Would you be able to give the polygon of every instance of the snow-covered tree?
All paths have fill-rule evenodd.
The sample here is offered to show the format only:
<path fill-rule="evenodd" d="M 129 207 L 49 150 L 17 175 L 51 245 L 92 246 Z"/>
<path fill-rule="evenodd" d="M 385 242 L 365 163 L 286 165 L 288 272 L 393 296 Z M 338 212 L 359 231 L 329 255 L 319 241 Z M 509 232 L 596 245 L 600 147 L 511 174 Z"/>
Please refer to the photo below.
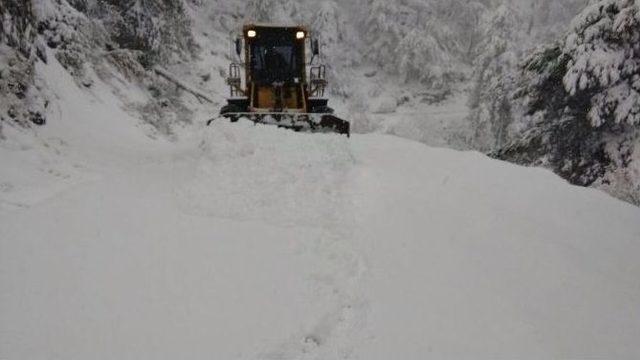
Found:
<path fill-rule="evenodd" d="M 430 22 L 434 25 L 427 30 L 436 35 L 446 47 L 448 51 L 465 62 L 469 62 L 473 61 L 474 55 L 474 50 L 481 40 L 483 35 L 482 21 L 491 7 L 489 1 L 450 0 L 448 1 L 438 1 L 434 2 L 434 10 L 438 20 L 437 22 Z"/>
<path fill-rule="evenodd" d="M 365 49 L 364 53 L 367 58 L 377 64 L 383 69 L 408 81 L 419 81 L 429 86 L 441 86 L 463 77 L 466 68 L 465 61 L 475 37 L 472 33 L 466 32 L 468 23 L 473 23 L 478 14 L 474 11 L 483 7 L 480 2 L 446 2 L 442 1 L 426 2 L 403 0 L 392 2 L 381 0 L 365 0 L 362 7 L 368 10 L 363 16 L 362 26 Z M 466 17 L 462 21 L 459 17 Z"/>
<path fill-rule="evenodd" d="M 363 34 L 363 39 L 366 45 L 366 49 L 365 56 L 387 70 L 392 71 L 395 61 L 392 60 L 397 46 L 403 38 L 407 35 L 408 31 L 404 26 L 406 22 L 402 18 L 402 13 L 410 10 L 398 4 L 394 4 L 384 0 L 368 0 L 366 8 L 370 10 L 364 21 Z"/>
<path fill-rule="evenodd" d="M 563 79 L 565 89 L 572 98 L 589 97 L 589 109 L 587 117 L 593 127 L 600 127 L 606 123 L 636 125 L 640 124 L 640 5 L 634 0 L 610 0 L 597 3 L 587 8 L 573 23 L 573 30 L 566 40 L 563 54 L 567 59 L 567 72 Z"/>
<path fill-rule="evenodd" d="M 507 142 L 509 127 L 513 119 L 511 95 L 515 87 L 513 75 L 516 71 L 519 56 L 518 51 L 518 41 L 522 32 L 522 21 L 518 13 L 510 5 L 502 5 L 487 15 L 486 19 L 483 23 L 484 32 L 482 42 L 476 46 L 477 55 L 474 62 L 473 87 L 469 100 L 470 113 L 469 118 L 473 131 L 471 142 L 475 148 L 485 151 L 503 146 Z"/>
<path fill-rule="evenodd" d="M 640 8 L 636 0 L 596 0 L 572 21 L 570 32 L 563 42 L 539 50 L 527 60 L 521 88 L 517 92 L 523 100 L 528 114 L 525 132 L 521 134 L 522 139 L 501 150 L 497 156 L 525 163 L 546 164 L 571 181 L 581 185 L 588 185 L 606 180 L 609 174 L 624 172 L 640 160 L 635 154 L 639 153 L 640 105 Z M 634 181 L 640 183 L 637 175 Z"/>
<path fill-rule="evenodd" d="M 333 94 L 338 94 L 343 96 L 351 92 L 348 88 L 351 82 L 349 74 L 353 65 L 358 59 L 353 57 L 353 52 L 343 50 L 349 46 L 350 42 L 347 25 L 347 20 L 337 3 L 330 1 L 319 3 L 314 10 L 314 16 L 310 26 L 312 32 L 312 36 L 320 42 L 322 59 L 327 68 L 327 77 L 329 81 L 329 91 Z"/>
<path fill-rule="evenodd" d="M 31 1 L 17 0 L 3 0 L 0 4 L 0 43 L 4 43 L 11 47 L 20 51 L 25 55 L 29 55 L 35 34 L 35 16 L 33 12 Z"/>
<path fill-rule="evenodd" d="M 154 63 L 167 61 L 176 55 L 189 54 L 196 50 L 192 37 L 190 19 L 185 12 L 184 3 L 180 0 L 97 0 L 89 2 L 86 9 L 89 15 L 103 20 L 113 39 L 120 48 L 142 51 L 141 62 L 145 65 L 153 65 Z"/>
<path fill-rule="evenodd" d="M 245 19 L 246 21 L 270 23 L 291 24 L 296 24 L 301 22 L 300 9 L 297 2 L 293 0 L 249 0 L 247 4 L 247 11 Z"/>
<path fill-rule="evenodd" d="M 572 22 L 572 30 L 563 43 L 545 48 L 532 56 L 527 62 L 528 77 L 523 92 L 527 97 L 527 103 L 533 112 L 545 110 L 560 116 L 568 114 L 585 121 L 593 128 L 612 127 L 619 125 L 636 125 L 640 123 L 640 96 L 639 92 L 640 70 L 640 10 L 634 0 L 603 0 L 590 5 Z M 555 100 L 550 102 L 552 95 Z"/>
<path fill-rule="evenodd" d="M 427 85 L 434 87 L 442 87 L 447 83 L 457 80 L 455 77 L 456 72 L 456 61 L 452 56 L 440 43 L 435 37 L 425 34 L 418 30 L 412 30 L 400 42 L 396 49 L 398 56 L 397 62 L 399 71 L 404 77 L 405 81 L 417 80 Z"/>
<path fill-rule="evenodd" d="M 46 101 L 35 86 L 35 62 L 41 60 L 46 62 L 46 55 L 43 48 L 37 40 L 36 26 L 37 20 L 31 1 L 17 0 L 1 0 L 0 5 L 0 140 L 3 140 L 2 129 L 4 125 L 27 127 L 32 124 L 43 125 L 46 121 L 44 111 Z"/>
<path fill-rule="evenodd" d="M 565 0 L 561 1 L 551 0 L 536 0 L 530 2 L 528 33 L 532 38 L 535 43 L 554 41 L 558 35 L 563 33 L 567 28 L 567 24 L 582 10 L 587 6 L 589 0 Z"/>
<path fill-rule="evenodd" d="M 341 14 L 339 6 L 334 2 L 325 1 L 319 4 L 317 11 L 312 19 L 311 28 L 314 32 L 314 36 L 320 37 L 324 46 L 330 48 L 337 48 L 345 39 L 345 20 Z"/>
<path fill-rule="evenodd" d="M 270 22 L 272 19 L 272 9 L 275 2 L 274 0 L 249 0 L 247 4 L 247 13 L 246 17 L 248 21 L 265 22 Z"/>

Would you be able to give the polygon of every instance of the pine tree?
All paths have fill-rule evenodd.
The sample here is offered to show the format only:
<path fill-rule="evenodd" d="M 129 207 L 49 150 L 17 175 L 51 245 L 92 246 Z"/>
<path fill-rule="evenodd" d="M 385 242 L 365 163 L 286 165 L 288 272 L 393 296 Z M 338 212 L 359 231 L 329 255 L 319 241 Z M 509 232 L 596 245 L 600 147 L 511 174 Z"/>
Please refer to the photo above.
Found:
<path fill-rule="evenodd" d="M 327 47 L 335 47 L 345 40 L 344 37 L 345 31 L 344 20 L 341 16 L 339 7 L 336 3 L 327 1 L 328 2 L 322 2 L 316 12 L 311 27 L 314 32 L 315 36 L 320 36 L 324 45 Z"/>
<path fill-rule="evenodd" d="M 256 22 L 272 22 L 272 11 L 275 0 L 249 0 L 247 4 L 247 13 L 246 20 Z"/>
<path fill-rule="evenodd" d="M 112 38 L 121 48 L 140 51 L 142 55 L 139 60 L 146 66 L 150 66 L 158 62 L 165 62 L 177 55 L 188 54 L 195 52 L 195 47 L 191 32 L 191 22 L 186 14 L 182 0 L 98 0 L 87 4 L 87 12 L 92 16 L 104 19 L 108 30 L 112 30 Z"/>
<path fill-rule="evenodd" d="M 287 24 L 300 24 L 301 22 L 300 9 L 297 2 L 293 0 L 249 0 L 247 4 L 247 10 L 246 21 L 253 22 Z"/>
<path fill-rule="evenodd" d="M 364 55 L 384 69 L 393 72 L 395 64 L 393 56 L 399 43 L 406 35 L 406 30 L 400 26 L 400 14 L 402 10 L 402 5 L 398 4 L 393 4 L 384 0 L 368 0 L 365 8 L 370 9 L 367 17 L 364 22 L 364 41 L 368 50 Z"/>
<path fill-rule="evenodd" d="M 530 56 L 526 62 L 518 94 L 522 100 L 527 114 L 524 132 L 520 134 L 521 138 L 495 154 L 499 157 L 527 164 L 540 164 L 547 165 L 572 182 L 581 185 L 588 185 L 605 181 L 612 174 L 626 173 L 639 160 L 631 155 L 638 150 L 640 127 L 640 8 L 635 0 L 596 0 L 574 19 L 569 33 L 563 42 L 543 48 Z M 637 177 L 629 176 L 636 183 L 626 187 L 636 187 L 640 195 L 640 181 Z"/>
<path fill-rule="evenodd" d="M 474 85 L 469 101 L 470 113 L 469 117 L 474 133 L 471 142 L 475 147 L 484 151 L 501 147 L 507 142 L 509 129 L 513 119 L 511 97 L 515 86 L 513 77 L 519 57 L 517 47 L 519 36 L 522 32 L 522 22 L 516 11 L 508 5 L 501 5 L 487 16 L 487 20 L 483 24 L 484 31 L 483 40 L 477 47 L 477 56 L 474 63 L 473 81 Z"/>
<path fill-rule="evenodd" d="M 589 0 L 565 0 L 561 1 L 551 0 L 536 0 L 531 3 L 531 8 L 530 21 L 532 41 L 536 43 L 554 41 L 557 37 L 557 35 L 565 32 L 567 28 L 567 24 L 582 10 L 587 6 Z"/>
<path fill-rule="evenodd" d="M 406 82 L 413 80 L 417 80 L 431 87 L 440 88 L 451 82 L 456 80 L 454 75 L 456 71 L 455 67 L 456 63 L 451 55 L 437 39 L 431 35 L 425 34 L 418 30 L 413 30 L 398 44 L 397 51 L 399 55 L 398 60 L 398 70 L 403 75 Z"/>
<path fill-rule="evenodd" d="M 0 62 L 2 66 L 0 70 L 0 142 L 5 138 L 2 131 L 2 125 L 27 127 L 32 124 L 43 125 L 46 121 L 44 113 L 45 101 L 38 92 L 35 82 L 36 62 L 40 60 L 46 62 L 46 53 L 37 38 L 36 30 L 37 18 L 31 1 L 19 0 L 0 0 Z"/>
<path fill-rule="evenodd" d="M 29 57 L 35 34 L 35 25 L 36 21 L 31 1 L 19 0 L 2 0 L 0 7 L 0 43 L 5 43 L 9 46 L 18 50 L 25 56 Z"/>
<path fill-rule="evenodd" d="M 428 30 L 436 35 L 447 46 L 447 50 L 457 57 L 466 62 L 472 62 L 474 57 L 474 51 L 476 47 L 481 40 L 483 35 L 482 23 L 483 19 L 490 7 L 489 1 L 448 0 L 450 1 L 437 1 L 433 10 L 437 15 L 438 23 L 432 22 L 433 26 Z"/>
<path fill-rule="evenodd" d="M 430 2 L 400 1 L 393 3 L 383 0 L 366 0 L 362 7 L 367 9 L 363 22 L 364 42 L 366 46 L 365 56 L 387 72 L 398 76 L 406 81 L 419 81 L 428 86 L 442 86 L 464 77 L 466 55 L 475 40 L 469 33 L 464 33 L 462 25 L 467 19 L 458 22 L 448 21 L 456 18 L 456 14 L 470 14 L 474 12 L 462 10 L 482 6 L 479 2 L 450 2 L 438 1 Z"/>
<path fill-rule="evenodd" d="M 640 124 L 640 6 L 633 0 L 610 0 L 598 2 L 586 9 L 573 23 L 573 30 L 567 38 L 564 47 L 564 55 L 568 58 L 567 71 L 563 81 L 565 89 L 571 98 L 589 97 L 589 111 L 586 116 L 592 126 L 599 127 L 607 123 L 636 125 Z"/>

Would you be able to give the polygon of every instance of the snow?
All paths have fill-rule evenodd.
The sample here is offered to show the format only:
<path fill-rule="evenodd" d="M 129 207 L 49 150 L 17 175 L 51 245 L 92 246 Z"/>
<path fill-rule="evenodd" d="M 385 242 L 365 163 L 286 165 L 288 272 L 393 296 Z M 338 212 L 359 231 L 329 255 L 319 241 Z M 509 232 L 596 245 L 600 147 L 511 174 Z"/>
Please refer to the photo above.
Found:
<path fill-rule="evenodd" d="M 178 194 L 185 207 L 196 208 L 195 212 L 226 218 L 256 219 L 286 225 L 312 225 L 320 221 L 329 221 L 347 212 L 342 207 L 347 194 L 344 188 L 348 174 L 354 163 L 347 138 L 326 134 L 306 134 L 282 142 L 282 131 L 276 127 L 255 126 L 253 122 L 247 120 L 234 124 L 221 120 L 213 126 L 214 131 L 207 132 L 200 145 L 204 155 L 197 163 L 190 177 Z M 267 174 L 264 167 L 268 163 L 270 170 Z M 275 158 L 274 154 L 288 154 Z"/>
<path fill-rule="evenodd" d="M 383 96 L 376 99 L 372 99 L 372 114 L 391 114 L 396 111 L 398 106 L 397 101 L 394 97 L 390 96 Z"/>
<path fill-rule="evenodd" d="M 367 155 L 375 159 L 376 183 L 371 189 L 385 189 L 365 206 L 369 212 L 364 246 L 370 266 L 370 276 L 364 286 L 366 298 L 371 299 L 370 328 L 374 338 L 358 352 L 363 359 L 475 358 L 626 358 L 637 354 L 638 318 L 634 309 L 638 306 L 637 262 L 635 258 L 639 240 L 637 210 L 621 216 L 602 210 L 600 195 L 567 186 L 541 170 L 516 168 L 485 160 L 480 155 L 455 153 L 447 150 L 426 149 L 400 140 L 388 139 L 396 146 L 366 148 Z M 614 230 L 621 228 L 631 231 L 625 235 Z"/>
<path fill-rule="evenodd" d="M 54 60 L 48 65 L 39 64 L 45 86 L 59 98 L 48 112 L 48 125 L 37 130 L 37 137 L 15 136 L 18 146 L 0 148 L 1 204 L 0 214 L 0 358 L 129 359 L 205 358 L 233 359 L 632 358 L 639 357 L 640 253 L 640 210 L 595 190 L 573 187 L 547 171 L 497 162 L 477 153 L 441 149 L 387 135 L 357 135 L 301 134 L 268 126 L 218 121 L 182 129 L 175 142 L 152 138 L 149 128 L 125 112 L 110 89 L 97 78 L 91 92 L 79 88 Z M 67 178 L 41 177 L 49 170 L 66 171 Z"/>

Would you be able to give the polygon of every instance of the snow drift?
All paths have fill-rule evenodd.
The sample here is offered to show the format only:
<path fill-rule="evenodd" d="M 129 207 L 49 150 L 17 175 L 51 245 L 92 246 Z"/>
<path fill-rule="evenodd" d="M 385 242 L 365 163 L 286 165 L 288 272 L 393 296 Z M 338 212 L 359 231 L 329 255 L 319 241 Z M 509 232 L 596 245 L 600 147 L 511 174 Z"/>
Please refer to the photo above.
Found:
<path fill-rule="evenodd" d="M 113 96 L 104 91 L 92 109 L 101 116 L 84 118 L 87 126 L 105 127 L 85 140 L 75 129 L 88 97 L 68 86 L 69 78 L 51 76 L 49 84 L 63 105 L 54 116 L 56 126 L 46 127 L 39 133 L 42 139 L 61 139 L 59 160 L 90 164 L 92 176 L 81 183 L 65 182 L 65 190 L 17 208 L 4 208 L 0 218 L 0 357 L 85 359 L 140 358 L 309 359 L 536 358 L 631 358 L 639 356 L 640 319 L 636 310 L 640 301 L 638 254 L 640 250 L 640 210 L 594 190 L 570 186 L 547 171 L 513 166 L 477 154 L 430 148 L 418 143 L 383 135 L 342 136 L 305 134 L 242 122 L 216 122 L 209 128 L 185 130 L 178 143 L 150 141 L 124 112 L 111 113 L 119 118 L 117 132 L 107 131 Z M 128 139 L 109 153 L 104 147 L 116 137 Z M 17 177 L 29 164 L 9 168 Z"/>

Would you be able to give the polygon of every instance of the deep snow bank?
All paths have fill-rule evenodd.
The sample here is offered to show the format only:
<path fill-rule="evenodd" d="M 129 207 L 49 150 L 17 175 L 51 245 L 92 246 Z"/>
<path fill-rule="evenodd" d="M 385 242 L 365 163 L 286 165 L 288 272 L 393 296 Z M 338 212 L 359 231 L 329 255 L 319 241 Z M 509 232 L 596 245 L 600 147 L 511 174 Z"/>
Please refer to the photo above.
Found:
<path fill-rule="evenodd" d="M 437 149 L 390 136 L 354 136 L 351 140 L 335 135 L 312 135 L 245 123 L 219 122 L 193 136 L 205 142 L 152 145 L 144 137 L 104 154 L 115 133 L 95 132 L 89 140 L 53 127 L 47 135 L 62 138 L 74 151 L 74 159 L 101 165 L 91 169 L 101 176 L 22 209 L 3 212 L 0 221 L 0 358 L 110 359 L 114 358 L 333 359 L 516 358 L 632 358 L 640 356 L 639 279 L 640 210 L 593 190 L 569 186 L 548 171 L 513 166 L 476 154 Z M 80 107 L 60 108 L 61 118 L 73 119 L 73 111 L 90 116 Z M 120 122 L 124 136 L 135 138 L 135 125 Z"/>
<path fill-rule="evenodd" d="M 355 237 L 360 254 L 367 260 L 369 273 L 361 285 L 369 305 L 368 330 L 372 339 L 356 350 L 359 359 L 488 358 L 633 358 L 639 355 L 640 318 L 636 310 L 640 304 L 639 265 L 637 255 L 640 251 L 640 211 L 594 190 L 570 186 L 546 170 L 519 167 L 490 160 L 479 154 L 433 149 L 391 137 L 369 136 L 354 139 L 355 158 L 360 165 L 358 186 L 363 195 L 356 210 L 362 223 L 361 234 Z"/>

